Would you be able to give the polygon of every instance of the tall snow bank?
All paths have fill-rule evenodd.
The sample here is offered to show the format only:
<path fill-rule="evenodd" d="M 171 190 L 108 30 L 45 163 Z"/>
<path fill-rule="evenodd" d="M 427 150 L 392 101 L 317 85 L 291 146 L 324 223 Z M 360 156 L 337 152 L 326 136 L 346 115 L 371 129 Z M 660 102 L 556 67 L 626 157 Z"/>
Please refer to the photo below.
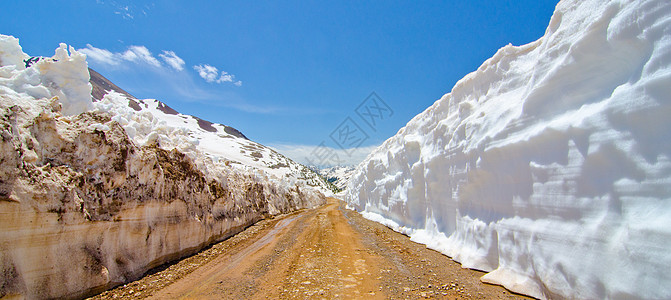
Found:
<path fill-rule="evenodd" d="M 195 164 L 190 157 L 176 150 L 166 150 L 153 145 L 139 147 L 132 142 L 122 127 L 105 113 L 89 112 L 70 117 L 62 116 L 52 100 L 15 98 L 0 94 L 0 233 L 0 297 L 35 299 L 80 298 L 137 278 L 150 269 L 164 263 L 193 253 L 212 243 L 234 234 L 264 217 L 322 204 L 325 200 L 321 194 L 293 186 L 281 186 L 231 168 L 221 168 L 216 171 L 219 177 L 212 178 Z"/>
<path fill-rule="evenodd" d="M 461 79 L 451 91 L 410 122 L 359 165 L 350 182 L 346 199 L 350 206 L 452 257 L 466 267 L 488 271 L 482 281 L 503 285 L 511 290 L 540 298 L 643 298 L 654 299 L 671 298 L 671 272 L 671 165 L 671 1 L 632 1 L 567 0 L 558 4 L 544 36 L 535 42 L 522 46 L 506 45 L 474 72 Z"/>
<path fill-rule="evenodd" d="M 89 82 L 89 73 L 85 55 L 76 51 L 73 47 L 69 47 L 62 42 L 52 58 L 34 58 L 30 66 L 26 67 L 31 57 L 23 52 L 18 40 L 14 37 L 0 34 L 0 94 L 24 94 L 36 99 L 57 97 L 62 105 L 62 114 L 67 115 L 75 115 L 91 109 L 91 86 Z"/>
<path fill-rule="evenodd" d="M 164 263 L 193 253 L 212 243 L 232 235 L 263 218 L 325 203 L 324 195 L 304 181 L 277 178 L 251 166 L 240 168 L 230 166 L 231 162 L 217 159 L 198 147 L 205 131 L 194 117 L 177 114 L 172 118 L 155 110 L 158 101 L 137 101 L 113 92 L 92 105 L 85 56 L 61 44 L 54 57 L 37 60 L 23 53 L 16 38 L 0 35 L 0 298 L 43 299 L 84 297 L 137 278 L 150 269 Z M 210 123 L 225 133 L 223 125 Z M 253 150 L 262 150 L 260 145 Z"/>
<path fill-rule="evenodd" d="M 3 35 L 0 34 L 0 66 L 12 66 L 20 70 L 25 69 L 24 65 L 24 61 L 30 57 L 27 54 L 23 53 L 22 49 L 19 44 L 19 40 L 15 37 Z"/>

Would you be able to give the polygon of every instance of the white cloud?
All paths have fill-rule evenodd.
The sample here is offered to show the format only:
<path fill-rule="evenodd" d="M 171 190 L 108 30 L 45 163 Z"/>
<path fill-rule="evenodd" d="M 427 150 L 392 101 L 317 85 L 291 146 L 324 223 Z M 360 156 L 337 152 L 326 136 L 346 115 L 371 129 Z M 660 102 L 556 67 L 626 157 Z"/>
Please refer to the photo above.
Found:
<path fill-rule="evenodd" d="M 120 62 L 118 55 L 111 52 L 105 49 L 96 48 L 89 44 L 87 44 L 87 48 L 79 49 L 79 52 L 86 54 L 88 58 L 104 64 L 111 65 L 118 65 Z"/>
<path fill-rule="evenodd" d="M 162 71 L 167 71 L 171 68 L 177 71 L 183 71 L 186 62 L 173 51 L 165 50 L 157 55 L 164 63 L 155 57 L 147 47 L 135 45 L 128 47 L 124 52 L 112 52 L 106 49 L 97 48 L 89 44 L 86 47 L 78 50 L 82 53 L 86 54 L 89 60 L 102 64 L 110 66 L 119 66 L 128 63 L 154 67 Z M 242 86 L 242 81 L 236 80 L 235 75 L 229 73 L 225 71 L 219 71 L 217 67 L 207 64 L 194 65 L 193 68 L 198 74 L 202 78 L 209 83 L 231 83 L 238 87 Z"/>
<path fill-rule="evenodd" d="M 96 0 L 97 4 L 106 6 L 111 9 L 113 13 L 122 17 L 127 20 L 133 20 L 138 13 L 137 11 L 140 10 L 143 16 L 147 16 L 147 12 L 151 7 L 147 5 L 139 8 L 131 1 L 124 0 L 110 1 Z M 155 4 L 151 4 L 152 8 Z M 127 3 L 120 3 L 125 2 Z"/>
<path fill-rule="evenodd" d="M 97 48 L 87 43 L 87 47 L 77 50 L 87 55 L 88 58 L 100 63 L 110 65 L 119 65 L 124 62 L 144 63 L 156 67 L 163 67 L 159 60 L 155 58 L 149 50 L 144 46 L 129 46 L 127 50 L 123 52 L 117 52 L 115 53 L 105 49 Z"/>
<path fill-rule="evenodd" d="M 270 147 L 296 161 L 305 165 L 317 165 L 321 167 L 328 167 L 337 165 L 356 166 L 367 157 L 367 155 L 377 148 L 377 145 L 355 148 L 345 149 L 329 147 L 324 144 L 318 145 L 279 144 L 270 144 Z"/>
<path fill-rule="evenodd" d="M 220 78 L 217 81 L 217 83 L 230 82 L 234 81 L 233 80 L 233 75 L 226 73 L 228 72 L 222 71 L 221 74 Z"/>
<path fill-rule="evenodd" d="M 198 73 L 200 77 L 211 83 L 212 82 L 217 81 L 218 71 L 219 70 L 215 67 L 210 65 L 204 64 L 200 64 L 202 65 L 197 65 L 193 67 Z"/>
<path fill-rule="evenodd" d="M 243 82 L 239 81 L 235 81 L 235 75 L 229 73 L 225 71 L 221 71 L 219 74 L 219 70 L 215 67 L 208 64 L 201 64 L 193 66 L 194 70 L 196 70 L 201 78 L 203 78 L 206 82 L 211 83 L 215 82 L 218 83 L 223 83 L 230 82 L 237 86 L 241 86 Z"/>
<path fill-rule="evenodd" d="M 184 69 L 185 61 L 178 56 L 172 51 L 168 51 L 164 50 L 159 56 L 161 58 L 170 66 L 174 69 L 178 71 L 182 71 Z"/>
<path fill-rule="evenodd" d="M 144 62 L 150 65 L 157 67 L 161 67 L 161 64 L 151 53 L 145 46 L 130 46 L 123 55 L 125 57 L 132 57 L 128 60 L 136 62 L 137 61 Z"/>

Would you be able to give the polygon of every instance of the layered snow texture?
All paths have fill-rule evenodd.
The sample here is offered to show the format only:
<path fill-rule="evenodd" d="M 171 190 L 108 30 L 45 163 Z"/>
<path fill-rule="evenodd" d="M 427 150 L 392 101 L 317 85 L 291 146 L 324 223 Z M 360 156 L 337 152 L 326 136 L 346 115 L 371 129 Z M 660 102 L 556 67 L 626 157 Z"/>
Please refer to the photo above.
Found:
<path fill-rule="evenodd" d="M 558 4 L 544 36 L 535 42 L 517 47 L 509 45 L 502 48 L 474 72 L 461 79 L 451 91 L 410 122 L 359 165 L 350 182 L 346 198 L 350 206 L 369 217 L 410 235 L 412 239 L 447 254 L 467 267 L 488 271 L 482 281 L 503 285 L 513 291 L 541 298 L 626 299 L 671 299 L 671 250 L 671 76 L 671 2 L 664 0 L 632 1 L 569 0 Z"/>
<path fill-rule="evenodd" d="M 63 115 L 73 115 L 84 112 L 91 108 L 89 73 L 81 70 L 87 70 L 86 56 L 69 47 L 70 53 L 66 44 L 61 43 L 52 58 L 43 59 L 34 63 L 30 69 L 26 67 L 29 56 L 22 51 L 17 38 L 10 36 L 0 35 L 0 85 L 0 91 L 6 93 L 4 90 L 11 90 L 19 93 L 23 93 L 36 99 L 58 97 L 63 105 L 62 111 Z"/>
<path fill-rule="evenodd" d="M 196 251 L 213 242 L 234 234 L 264 217 L 319 205 L 325 202 L 324 195 L 303 181 L 278 177 L 253 167 L 234 167 L 222 159 L 216 161 L 197 147 L 186 145 L 197 143 L 201 136 L 182 127 L 176 127 L 153 115 L 153 110 L 134 109 L 128 99 L 115 92 L 101 102 L 92 102 L 87 65 L 84 56 L 61 45 L 53 58 L 45 58 L 27 68 L 24 61 L 29 58 L 21 49 L 15 37 L 0 36 L 0 216 L 0 297 L 51 298 L 79 298 L 136 278 L 151 268 Z M 159 101 L 143 100 L 134 104 L 157 105 Z M 137 116 L 130 115 L 126 108 L 136 112 Z"/>

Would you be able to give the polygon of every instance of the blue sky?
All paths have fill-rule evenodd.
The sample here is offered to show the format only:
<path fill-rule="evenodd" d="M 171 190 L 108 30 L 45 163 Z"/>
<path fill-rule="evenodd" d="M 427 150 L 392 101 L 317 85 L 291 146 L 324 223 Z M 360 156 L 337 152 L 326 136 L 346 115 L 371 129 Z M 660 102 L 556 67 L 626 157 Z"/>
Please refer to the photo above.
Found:
<path fill-rule="evenodd" d="M 157 98 L 181 112 L 235 127 L 253 140 L 276 147 L 300 161 L 323 142 L 326 147 L 339 148 L 330 135 L 350 117 L 367 135 L 358 146 L 368 150 L 394 134 L 412 118 L 449 91 L 458 80 L 473 71 L 505 44 L 522 45 L 542 37 L 557 1 L 531 0 L 505 1 L 159 1 L 83 1 L 1 1 L 0 6 L 0 33 L 18 37 L 25 52 L 31 55 L 51 56 L 60 41 L 84 50 L 89 56 L 89 65 L 138 98 Z M 374 126 L 367 126 L 355 111 L 373 91 L 393 113 L 381 115 Z M 350 157 L 351 164 L 361 159 L 365 153 Z"/>

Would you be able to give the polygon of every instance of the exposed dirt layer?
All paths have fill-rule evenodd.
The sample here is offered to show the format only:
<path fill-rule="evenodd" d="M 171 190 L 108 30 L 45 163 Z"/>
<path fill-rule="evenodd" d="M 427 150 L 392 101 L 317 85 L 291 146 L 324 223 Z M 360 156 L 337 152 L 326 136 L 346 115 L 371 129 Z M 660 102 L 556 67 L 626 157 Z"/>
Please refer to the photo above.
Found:
<path fill-rule="evenodd" d="M 422 245 L 412 242 L 408 238 L 374 222 L 364 219 L 358 213 L 345 209 L 343 202 L 330 198 L 328 204 L 317 209 L 302 211 L 262 221 L 241 233 L 202 252 L 144 277 L 139 280 L 98 295 L 94 299 L 136 299 L 149 297 L 155 299 L 277 299 L 348 299 L 355 298 L 378 299 L 403 299 L 426 298 L 453 299 L 510 299 L 523 297 L 509 292 L 501 287 L 484 284 L 478 279 L 484 273 L 463 268 L 449 258 Z"/>

